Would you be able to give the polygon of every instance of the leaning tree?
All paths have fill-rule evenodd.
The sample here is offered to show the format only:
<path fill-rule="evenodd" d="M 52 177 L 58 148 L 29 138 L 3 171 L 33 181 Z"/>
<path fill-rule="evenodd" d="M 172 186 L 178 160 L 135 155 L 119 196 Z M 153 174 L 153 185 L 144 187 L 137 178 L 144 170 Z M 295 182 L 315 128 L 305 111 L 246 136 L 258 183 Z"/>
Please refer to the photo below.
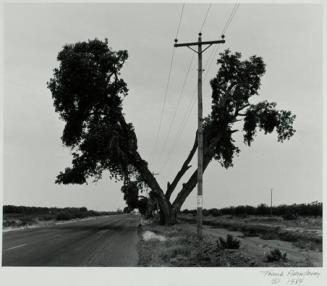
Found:
<path fill-rule="evenodd" d="M 179 183 L 190 168 L 190 163 L 197 149 L 196 132 L 193 145 L 186 159 L 173 180 L 167 183 L 166 190 L 161 187 L 138 150 L 137 139 L 132 123 L 126 122 L 122 107 L 123 100 L 128 94 L 127 84 L 121 77 L 120 71 L 128 57 L 127 50 L 114 51 L 108 44 L 107 38 L 104 42 L 97 39 L 64 46 L 58 55 L 59 67 L 54 69 L 53 76 L 48 83 L 48 87 L 51 91 L 56 111 L 65 122 L 62 139 L 63 144 L 72 149 L 72 166 L 67 168 L 57 176 L 56 183 L 69 184 L 85 184 L 89 178 L 99 180 L 105 170 L 109 171 L 110 178 L 121 181 L 127 186 L 135 181 L 148 187 L 159 203 L 161 222 L 168 225 L 176 223 L 176 215 L 186 199 L 195 187 L 197 182 L 197 170 L 194 170 L 178 189 Z M 258 130 L 268 134 L 276 131 L 280 143 L 294 135 L 293 124 L 295 117 L 290 111 L 276 110 L 276 104 L 265 101 L 254 104 L 250 104 L 250 99 L 258 94 L 261 78 L 265 72 L 265 65 L 261 57 L 254 56 L 242 61 L 240 53 L 232 53 L 227 50 L 222 53 L 217 61 L 218 69 L 216 76 L 210 82 L 212 90 L 212 106 L 210 114 L 204 119 L 204 149 L 203 172 L 214 158 L 225 168 L 231 167 L 235 156 L 240 152 L 232 136 L 236 132 L 242 132 L 246 144 L 250 145 Z M 174 201 L 170 196 L 177 191 Z"/>

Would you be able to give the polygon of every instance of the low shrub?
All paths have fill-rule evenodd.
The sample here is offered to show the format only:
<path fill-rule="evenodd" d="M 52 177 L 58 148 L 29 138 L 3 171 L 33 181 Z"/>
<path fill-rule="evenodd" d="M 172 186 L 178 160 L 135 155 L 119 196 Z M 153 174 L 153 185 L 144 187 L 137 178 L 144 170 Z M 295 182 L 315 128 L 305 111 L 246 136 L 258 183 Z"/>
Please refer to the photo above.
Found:
<path fill-rule="evenodd" d="M 267 232 L 263 232 L 260 234 L 260 238 L 264 240 L 270 240 L 279 239 L 279 234 L 278 232 L 270 231 L 265 231 Z"/>
<path fill-rule="evenodd" d="M 208 216 L 210 214 L 208 210 L 207 209 L 203 209 L 202 214 L 203 212 L 203 216 Z"/>
<path fill-rule="evenodd" d="M 68 212 L 61 212 L 56 215 L 56 220 L 69 220 L 73 218 L 73 216 Z"/>
<path fill-rule="evenodd" d="M 278 248 L 274 248 L 276 249 L 270 250 L 270 252 L 266 254 L 266 260 L 269 262 L 281 261 L 285 261 L 287 260 L 286 255 L 287 257 L 287 253 L 282 253 Z"/>
<path fill-rule="evenodd" d="M 215 208 L 209 210 L 209 214 L 213 216 L 219 216 L 220 214 L 219 210 Z"/>
<path fill-rule="evenodd" d="M 297 214 L 288 212 L 282 216 L 284 220 L 293 220 L 297 219 Z"/>
<path fill-rule="evenodd" d="M 244 236 L 251 237 L 259 236 L 259 234 L 256 230 L 252 229 L 247 229 L 249 230 L 245 230 L 243 231 L 244 235 Z"/>
<path fill-rule="evenodd" d="M 43 214 L 45 215 L 40 215 L 39 218 L 39 220 L 46 221 L 47 221 L 51 220 L 55 218 L 55 216 L 51 214 Z"/>
<path fill-rule="evenodd" d="M 221 237 L 220 236 L 218 241 L 217 239 L 217 247 L 220 249 L 239 249 L 240 245 L 240 241 L 232 236 L 233 235 L 228 234 L 226 238 L 226 240 Z"/>
<path fill-rule="evenodd" d="M 25 216 L 27 217 L 21 217 L 19 220 L 21 221 L 21 225 L 24 226 L 30 225 L 34 223 L 35 222 L 31 217 Z"/>

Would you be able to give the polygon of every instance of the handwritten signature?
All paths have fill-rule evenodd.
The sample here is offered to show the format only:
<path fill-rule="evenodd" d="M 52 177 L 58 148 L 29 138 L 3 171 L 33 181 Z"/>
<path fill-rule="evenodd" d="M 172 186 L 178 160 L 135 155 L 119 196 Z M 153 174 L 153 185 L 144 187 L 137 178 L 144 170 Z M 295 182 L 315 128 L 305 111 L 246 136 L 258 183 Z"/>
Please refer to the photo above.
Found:
<path fill-rule="evenodd" d="M 298 286 L 302 284 L 307 278 L 319 279 L 320 275 L 320 271 L 304 270 L 263 270 L 259 272 L 265 277 L 270 280 L 272 285 L 277 285 L 282 283 L 288 285 L 294 285 Z"/>

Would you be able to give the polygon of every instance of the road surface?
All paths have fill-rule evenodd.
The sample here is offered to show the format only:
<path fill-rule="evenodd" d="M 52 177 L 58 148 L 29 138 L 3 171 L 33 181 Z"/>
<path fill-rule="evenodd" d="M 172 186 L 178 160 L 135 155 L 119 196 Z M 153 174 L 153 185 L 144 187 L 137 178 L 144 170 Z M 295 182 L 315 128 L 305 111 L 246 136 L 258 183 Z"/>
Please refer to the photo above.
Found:
<path fill-rule="evenodd" d="M 138 261 L 137 246 L 138 239 L 137 230 L 139 220 L 137 216 L 133 215 L 111 215 L 113 216 L 98 217 L 93 219 L 80 221 L 70 222 L 49 227 L 44 227 L 31 229 L 3 232 L 2 266 L 6 266 L 137 266 Z"/>

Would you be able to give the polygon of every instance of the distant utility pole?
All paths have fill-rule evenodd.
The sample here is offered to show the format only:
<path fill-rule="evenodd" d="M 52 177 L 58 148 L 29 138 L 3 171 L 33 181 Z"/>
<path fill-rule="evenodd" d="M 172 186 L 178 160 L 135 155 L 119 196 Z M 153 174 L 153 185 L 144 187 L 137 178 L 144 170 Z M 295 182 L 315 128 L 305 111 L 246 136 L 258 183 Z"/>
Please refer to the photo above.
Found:
<path fill-rule="evenodd" d="M 272 193 L 273 189 L 271 187 L 270 192 L 271 197 L 270 195 L 271 202 L 270 213 L 271 217 L 272 215 Z"/>
<path fill-rule="evenodd" d="M 158 212 L 160 208 L 159 209 L 159 204 L 157 199 L 156 202 L 156 208 Z M 152 174 L 154 177 L 159 175 L 159 173 L 152 172 Z"/>
<path fill-rule="evenodd" d="M 202 186 L 203 182 L 202 173 L 203 175 L 203 128 L 202 124 L 203 122 L 202 115 L 203 111 L 202 106 L 202 71 L 203 73 L 202 64 L 202 55 L 211 45 L 216 44 L 225 43 L 224 36 L 222 34 L 222 40 L 210 41 L 206 41 L 202 42 L 202 34 L 200 31 L 198 38 L 198 42 L 194 42 L 188 43 L 177 44 L 178 40 L 175 39 L 174 47 L 187 47 L 189 48 L 198 54 L 198 128 L 197 132 L 198 146 L 198 158 L 197 181 L 197 233 L 200 240 L 202 239 L 202 224 L 203 192 Z M 198 50 L 193 49 L 192 46 L 197 46 Z M 203 50 L 202 45 L 208 45 Z"/>

